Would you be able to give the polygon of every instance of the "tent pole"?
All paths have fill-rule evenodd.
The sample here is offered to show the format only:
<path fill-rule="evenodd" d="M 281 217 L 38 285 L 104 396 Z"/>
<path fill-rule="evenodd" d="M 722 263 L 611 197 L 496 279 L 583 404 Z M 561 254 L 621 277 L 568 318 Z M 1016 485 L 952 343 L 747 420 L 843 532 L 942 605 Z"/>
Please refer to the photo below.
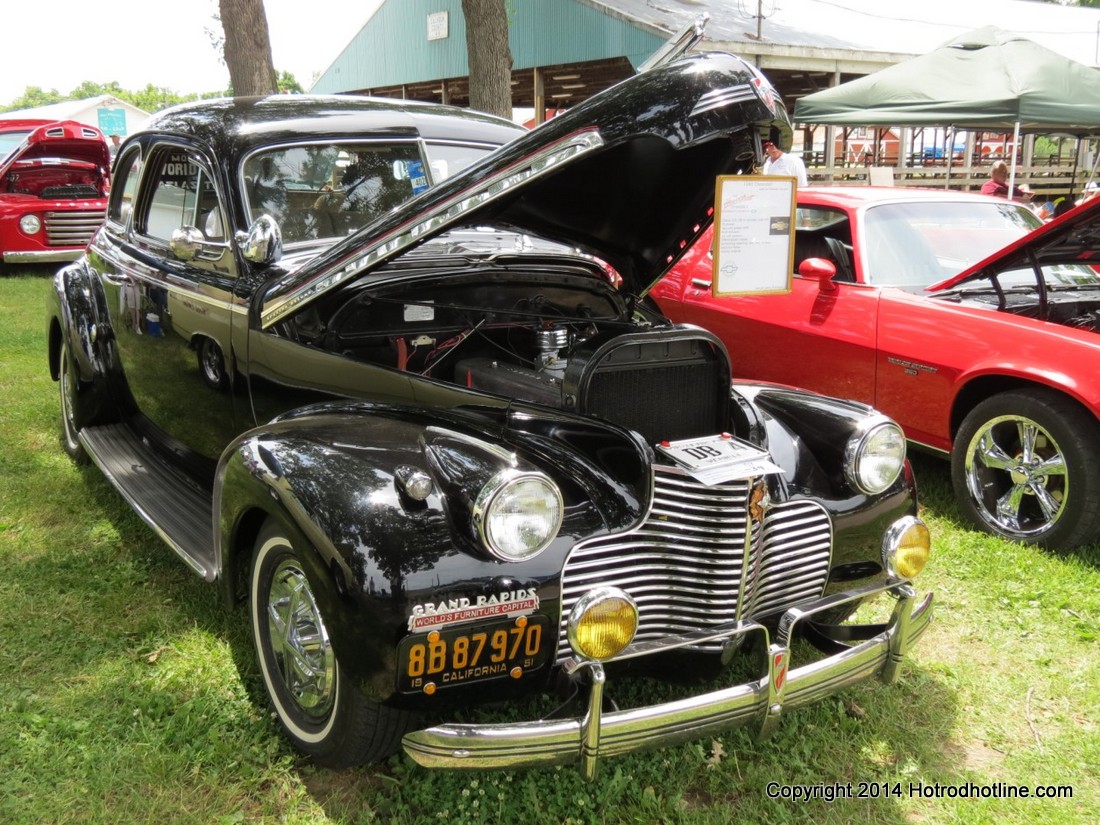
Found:
<path fill-rule="evenodd" d="M 946 158 L 945 190 L 950 188 L 951 171 L 953 156 L 953 149 L 955 137 L 955 128 L 952 124 L 945 132 L 945 144 L 944 151 Z"/>
<path fill-rule="evenodd" d="M 1017 156 L 1020 132 L 1020 122 L 1016 120 L 1014 128 L 1012 151 L 1012 160 L 1010 172 L 1008 195 L 1009 200 L 1013 200 L 1013 193 L 1015 190 L 1015 184 Z"/>

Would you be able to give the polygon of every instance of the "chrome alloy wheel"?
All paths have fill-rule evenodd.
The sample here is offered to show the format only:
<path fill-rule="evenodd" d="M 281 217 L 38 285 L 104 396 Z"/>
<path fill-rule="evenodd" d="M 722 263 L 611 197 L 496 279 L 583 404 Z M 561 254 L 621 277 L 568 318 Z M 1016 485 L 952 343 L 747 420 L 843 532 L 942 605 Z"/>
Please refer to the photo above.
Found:
<path fill-rule="evenodd" d="M 1025 538 L 1050 530 L 1063 514 L 1070 492 L 1066 458 L 1058 444 L 1047 430 L 1030 418 L 1020 415 L 1004 415 L 986 421 L 974 434 L 965 453 L 965 473 L 969 493 L 982 518 L 1002 534 Z"/>
<path fill-rule="evenodd" d="M 320 613 L 303 571 L 294 558 L 282 559 L 274 571 L 266 605 L 269 639 L 274 660 L 285 687 L 303 713 L 310 718 L 321 720 L 331 713 L 336 697 L 337 663 Z"/>

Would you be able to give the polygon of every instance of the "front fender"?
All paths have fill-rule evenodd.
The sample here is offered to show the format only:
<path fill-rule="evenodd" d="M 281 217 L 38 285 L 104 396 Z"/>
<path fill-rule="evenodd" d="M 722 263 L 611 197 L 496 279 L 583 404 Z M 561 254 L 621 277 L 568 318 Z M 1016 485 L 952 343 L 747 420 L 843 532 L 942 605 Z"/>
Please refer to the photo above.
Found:
<path fill-rule="evenodd" d="M 832 584 L 848 575 L 854 578 L 871 569 L 865 562 L 879 558 L 883 534 L 900 516 L 917 514 L 916 482 L 908 462 L 893 485 L 881 495 L 870 496 L 852 487 L 844 472 L 846 446 L 867 421 L 881 414 L 866 405 L 780 385 L 735 382 L 734 390 L 759 415 L 754 427 L 765 433 L 764 440 L 772 458 L 783 470 L 782 482 L 790 496 L 817 499 L 829 512 L 834 526 L 834 548 Z"/>
<path fill-rule="evenodd" d="M 505 416 L 496 423 L 503 428 L 486 437 L 489 422 L 481 419 L 479 432 L 472 413 L 467 427 L 454 412 L 432 417 L 429 412 L 351 403 L 311 407 L 246 434 L 223 454 L 216 479 L 215 506 L 219 521 L 216 567 L 224 598 L 233 603 L 242 596 L 255 536 L 265 516 L 278 519 L 300 553 L 335 649 L 349 675 L 376 701 L 388 700 L 395 689 L 394 652 L 417 606 L 449 599 L 468 599 L 521 589 L 537 591 L 541 610 L 557 624 L 560 595 L 558 583 L 566 553 L 579 538 L 622 527 L 641 517 L 646 498 L 639 494 L 608 516 L 591 490 L 601 488 L 606 496 L 642 483 L 633 477 L 617 484 L 572 450 L 560 449 L 551 461 L 545 435 L 509 428 Z M 561 486 L 567 514 L 557 538 L 536 558 L 523 562 L 501 562 L 481 547 L 469 519 L 470 507 L 482 485 L 506 467 L 542 470 Z M 399 480 L 401 467 L 428 473 L 434 482 L 432 492 L 420 502 L 406 495 Z M 566 471 L 587 467 L 591 478 L 571 479 Z"/>
<path fill-rule="evenodd" d="M 48 346 L 48 364 L 51 378 L 58 381 L 62 346 L 67 343 L 80 392 L 72 401 L 76 427 L 107 420 L 117 420 L 114 406 L 107 386 L 111 367 L 109 315 L 103 293 L 97 277 L 87 265 L 86 259 L 82 258 L 60 269 L 54 276 L 51 289 L 47 294 L 46 331 Z"/>

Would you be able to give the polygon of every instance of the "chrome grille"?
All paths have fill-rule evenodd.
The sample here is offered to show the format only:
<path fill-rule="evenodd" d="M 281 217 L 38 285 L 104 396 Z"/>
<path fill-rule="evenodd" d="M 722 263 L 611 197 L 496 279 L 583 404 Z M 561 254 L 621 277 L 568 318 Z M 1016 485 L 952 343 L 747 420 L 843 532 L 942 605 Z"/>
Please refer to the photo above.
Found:
<path fill-rule="evenodd" d="M 762 525 L 748 518 L 751 480 L 707 486 L 671 467 L 656 466 L 653 504 L 647 517 L 637 529 L 578 543 L 569 555 L 562 575 L 562 617 L 558 645 L 558 662 L 572 655 L 567 640 L 567 619 L 575 603 L 587 591 L 598 586 L 615 586 L 629 593 L 639 606 L 639 627 L 636 642 L 700 630 L 745 616 L 758 615 L 820 596 L 828 577 L 832 540 L 831 523 L 825 510 L 811 501 L 781 503 L 770 508 Z"/>
<path fill-rule="evenodd" d="M 761 541 L 755 543 L 751 551 L 745 590 L 747 594 L 744 615 L 759 617 L 820 596 L 827 581 L 831 563 L 832 527 L 828 515 L 819 504 L 808 501 L 790 501 L 771 507 L 765 518 Z"/>
<path fill-rule="evenodd" d="M 79 211 L 50 211 L 45 213 L 45 227 L 47 235 L 47 246 L 84 246 L 89 242 L 92 236 L 105 219 L 105 210 L 83 210 Z"/>

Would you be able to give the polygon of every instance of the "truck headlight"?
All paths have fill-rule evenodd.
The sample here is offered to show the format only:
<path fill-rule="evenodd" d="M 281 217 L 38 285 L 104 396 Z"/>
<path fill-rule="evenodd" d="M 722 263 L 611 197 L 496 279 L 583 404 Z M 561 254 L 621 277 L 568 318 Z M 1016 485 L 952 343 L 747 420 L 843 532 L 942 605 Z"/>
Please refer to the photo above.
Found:
<path fill-rule="evenodd" d="M 918 517 L 906 516 L 894 523 L 887 531 L 883 540 L 883 563 L 889 574 L 895 578 L 912 579 L 922 571 L 930 555 L 930 534 L 925 524 Z"/>
<path fill-rule="evenodd" d="M 21 217 L 19 221 L 19 226 L 22 232 L 28 235 L 33 235 L 39 232 L 41 228 L 41 221 L 36 215 L 28 214 Z"/>
<path fill-rule="evenodd" d="M 496 474 L 480 492 L 474 506 L 473 517 L 481 542 L 492 555 L 504 561 L 522 561 L 533 557 L 545 549 L 556 536 L 561 526 L 564 508 L 561 493 L 553 482 L 541 473 L 520 471 L 509 469 Z"/>
<path fill-rule="evenodd" d="M 906 455 L 906 444 L 903 432 L 897 424 L 883 416 L 871 419 L 850 438 L 845 451 L 845 474 L 849 483 L 865 494 L 874 495 L 883 492 L 895 482 L 904 466 Z"/>

